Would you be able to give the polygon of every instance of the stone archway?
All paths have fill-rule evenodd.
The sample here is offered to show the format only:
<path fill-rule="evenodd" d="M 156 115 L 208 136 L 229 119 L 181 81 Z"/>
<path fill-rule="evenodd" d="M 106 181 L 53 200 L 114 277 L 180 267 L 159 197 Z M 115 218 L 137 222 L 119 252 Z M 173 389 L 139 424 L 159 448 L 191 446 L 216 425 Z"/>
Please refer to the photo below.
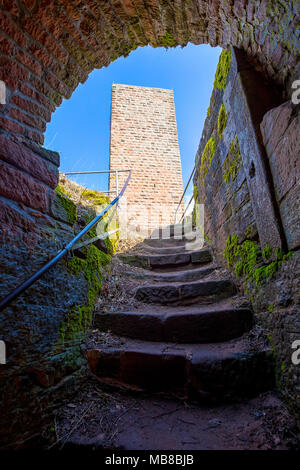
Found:
<path fill-rule="evenodd" d="M 12 201 L 49 216 L 58 174 L 59 155 L 41 149 L 47 123 L 64 98 L 69 99 L 79 83 L 84 83 L 93 68 L 101 68 L 121 56 L 125 56 L 138 47 L 147 45 L 171 47 L 179 45 L 208 43 L 213 46 L 219 45 L 225 48 L 231 45 L 244 50 L 254 67 L 271 77 L 287 97 L 292 93 L 291 83 L 299 74 L 299 50 L 297 35 L 300 12 L 299 1 L 288 2 L 265 0 L 236 1 L 204 0 L 175 1 L 157 0 L 145 1 L 135 0 L 50 0 L 1 0 L 0 5 L 0 28 L 1 34 L 0 81 L 6 89 L 5 103 L 0 105 L 0 123 L 2 179 L 1 195 L 6 199 L 0 202 L 2 207 L 1 218 L 3 225 L 11 227 L 13 218 L 18 226 L 20 216 L 13 217 L 6 201 Z M 21 232 L 24 225 L 29 227 L 32 223 L 23 219 Z"/>
<path fill-rule="evenodd" d="M 121 56 L 125 56 L 138 47 L 147 45 L 171 47 L 179 45 L 208 43 L 213 46 L 219 45 L 225 48 L 231 45 L 245 50 L 255 65 L 287 89 L 299 70 L 297 63 L 297 27 L 300 13 L 298 2 L 243 0 L 234 1 L 210 0 L 171 1 L 159 0 L 144 1 L 136 0 L 113 0 L 109 2 L 100 0 L 54 0 L 48 1 L 42 0 L 2 1 L 0 7 L 0 27 L 2 31 L 0 77 L 7 85 L 7 105 L 1 108 L 1 127 L 5 133 L 24 137 L 42 145 L 46 124 L 51 118 L 51 114 L 64 98 L 69 98 L 79 83 L 83 83 L 94 68 L 101 68 Z"/>

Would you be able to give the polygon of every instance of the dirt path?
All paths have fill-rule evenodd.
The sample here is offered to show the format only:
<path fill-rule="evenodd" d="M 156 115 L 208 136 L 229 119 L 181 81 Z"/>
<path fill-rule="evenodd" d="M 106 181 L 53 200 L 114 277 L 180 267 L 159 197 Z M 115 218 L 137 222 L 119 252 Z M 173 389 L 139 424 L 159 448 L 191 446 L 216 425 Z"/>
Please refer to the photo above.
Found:
<path fill-rule="evenodd" d="M 58 449 L 80 448 L 93 450 L 108 449 L 143 450 L 286 450 L 296 448 L 297 438 L 292 419 L 276 392 L 268 392 L 253 399 L 233 404 L 213 406 L 201 406 L 194 402 L 186 403 L 178 400 L 140 395 L 136 396 L 115 392 L 104 391 L 96 379 L 90 377 L 74 400 L 57 413 L 55 421 L 55 438 L 59 442 L 53 447 Z"/>

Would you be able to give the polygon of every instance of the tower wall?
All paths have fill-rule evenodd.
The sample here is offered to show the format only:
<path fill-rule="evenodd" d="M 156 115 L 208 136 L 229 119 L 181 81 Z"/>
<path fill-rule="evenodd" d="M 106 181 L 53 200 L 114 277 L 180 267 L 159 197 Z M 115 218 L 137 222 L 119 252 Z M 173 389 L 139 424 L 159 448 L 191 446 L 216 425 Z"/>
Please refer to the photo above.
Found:
<path fill-rule="evenodd" d="M 126 198 L 120 204 L 127 204 L 127 211 L 132 231 L 137 230 L 137 235 L 148 235 L 159 226 L 165 226 L 174 222 L 174 213 L 183 192 L 182 176 L 173 91 L 164 89 L 115 84 L 112 87 L 111 120 L 110 169 L 132 169 L 131 179 L 125 194 Z M 118 178 L 119 191 L 126 179 L 127 173 L 121 173 Z M 115 174 L 110 175 L 110 190 L 114 190 L 116 186 Z"/>

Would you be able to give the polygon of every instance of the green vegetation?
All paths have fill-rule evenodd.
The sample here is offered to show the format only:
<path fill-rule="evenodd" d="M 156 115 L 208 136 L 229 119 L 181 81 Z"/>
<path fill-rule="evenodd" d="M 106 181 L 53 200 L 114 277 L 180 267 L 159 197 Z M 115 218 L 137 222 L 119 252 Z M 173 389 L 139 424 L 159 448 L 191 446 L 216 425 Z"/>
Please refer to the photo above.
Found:
<path fill-rule="evenodd" d="M 222 104 L 219 111 L 218 118 L 218 135 L 220 139 L 221 139 L 227 123 L 228 117 L 228 113 L 226 113 L 225 107 L 223 103 Z"/>
<path fill-rule="evenodd" d="M 265 245 L 267 246 L 263 249 L 262 253 L 262 257 L 263 255 L 264 260 L 269 260 L 271 258 L 272 250 L 271 246 L 269 245 Z"/>
<path fill-rule="evenodd" d="M 216 149 L 215 138 L 211 137 L 206 144 L 206 145 L 203 151 L 200 166 L 200 179 L 202 186 L 204 183 L 204 181 L 213 158 L 215 154 Z"/>
<path fill-rule="evenodd" d="M 239 141 L 236 135 L 230 146 L 229 151 L 224 161 L 223 166 L 224 175 L 223 176 L 224 182 L 228 184 L 230 181 L 234 182 L 238 175 L 239 171 L 242 166 L 242 162 L 240 152 Z"/>
<path fill-rule="evenodd" d="M 269 312 L 272 313 L 274 310 L 274 306 L 275 305 L 271 304 L 267 307 Z"/>
<path fill-rule="evenodd" d="M 67 268 L 70 273 L 76 276 L 80 276 L 82 273 L 88 284 L 87 302 L 81 305 L 73 306 L 69 311 L 65 319 L 62 323 L 59 330 L 60 336 L 60 341 L 63 345 L 72 341 L 83 335 L 91 325 L 95 301 L 100 292 L 102 286 L 103 270 L 111 262 L 111 257 L 101 251 L 93 245 L 89 245 L 81 248 L 81 250 L 85 255 L 84 259 L 74 256 L 70 259 L 66 261 Z"/>
<path fill-rule="evenodd" d="M 100 233 L 104 233 L 107 232 L 112 231 L 118 227 L 118 221 L 114 217 L 112 221 L 108 222 L 110 215 L 106 214 L 100 222 L 90 229 L 87 235 L 91 238 L 96 238 L 98 234 L 97 233 L 97 228 L 98 224 L 101 224 Z M 116 233 L 104 239 L 104 242 L 106 246 L 108 253 L 111 255 L 115 254 L 118 242 L 118 237 L 117 233 Z M 86 225 L 92 221 L 95 217 L 97 213 L 92 213 L 94 214 L 84 216 Z"/>
<path fill-rule="evenodd" d="M 159 42 L 161 46 L 167 48 L 167 47 L 171 47 L 176 45 L 176 41 L 172 35 L 169 31 L 166 31 L 166 32 L 162 38 L 161 38 Z"/>
<path fill-rule="evenodd" d="M 193 197 L 195 201 L 196 201 L 196 200 L 198 196 L 198 186 L 196 185 L 194 185 L 193 193 Z"/>
<path fill-rule="evenodd" d="M 84 189 L 81 194 L 82 198 L 89 202 L 94 206 L 97 206 L 108 205 L 110 201 L 109 197 L 102 193 L 102 192 L 94 190 Z"/>
<path fill-rule="evenodd" d="M 214 87 L 215 88 L 216 87 L 220 89 L 221 90 L 225 90 L 227 78 L 230 69 L 231 61 L 231 50 L 223 50 L 220 55 L 220 57 L 215 76 Z"/>
<path fill-rule="evenodd" d="M 62 206 L 65 210 L 67 214 L 70 223 L 74 224 L 76 222 L 77 218 L 77 208 L 75 204 L 69 197 L 69 195 L 65 189 L 60 185 L 58 185 L 55 190 L 55 191 L 59 198 Z"/>
<path fill-rule="evenodd" d="M 107 196 L 102 193 L 98 191 L 84 190 L 81 195 L 86 200 L 91 203 L 93 207 L 99 206 L 103 206 L 103 208 L 109 204 L 110 200 Z M 111 215 L 111 211 L 104 215 L 103 219 L 99 222 L 101 225 L 101 233 L 112 231 L 118 227 L 118 222 L 116 214 L 113 218 L 109 223 L 109 219 Z M 104 242 L 109 253 L 114 255 L 118 242 L 118 237 L 117 233 L 111 236 L 106 238 Z M 97 224 L 87 233 L 91 238 L 95 238 L 97 235 Z M 96 211 L 92 215 L 84 217 L 87 225 L 96 215 Z"/>
<path fill-rule="evenodd" d="M 262 281 L 273 277 L 278 270 L 282 265 L 282 263 L 289 259 L 292 256 L 293 252 L 285 254 L 280 250 L 276 249 L 275 252 L 276 260 L 268 262 L 263 261 L 257 241 L 247 240 L 240 244 L 237 235 L 229 235 L 226 242 L 226 247 L 223 254 L 229 268 L 234 268 L 234 271 L 237 277 L 245 276 L 246 281 L 252 281 L 257 286 L 261 285 Z M 272 248 L 268 246 L 262 251 L 268 255 L 270 260 L 272 254 Z"/>

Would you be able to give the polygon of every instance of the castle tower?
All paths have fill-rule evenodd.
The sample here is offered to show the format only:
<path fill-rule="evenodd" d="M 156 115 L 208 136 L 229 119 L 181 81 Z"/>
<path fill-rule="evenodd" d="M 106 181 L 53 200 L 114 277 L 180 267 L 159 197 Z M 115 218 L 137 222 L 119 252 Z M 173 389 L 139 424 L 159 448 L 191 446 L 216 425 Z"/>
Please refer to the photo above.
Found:
<path fill-rule="evenodd" d="M 173 91 L 164 89 L 115 84 L 112 87 L 111 116 L 110 165 L 110 170 L 121 169 L 132 169 L 131 179 L 125 194 L 126 198 L 121 204 L 127 203 L 127 212 L 131 229 L 141 236 L 149 236 L 153 230 L 159 226 L 164 227 L 174 222 L 174 213 L 182 195 L 183 189 L 180 154 L 178 140 Z M 127 173 L 120 173 L 118 177 L 118 187 L 120 191 L 126 179 Z M 116 187 L 116 181 L 115 174 L 111 174 L 109 188 L 112 192 Z M 182 214 L 183 204 L 180 209 Z"/>

